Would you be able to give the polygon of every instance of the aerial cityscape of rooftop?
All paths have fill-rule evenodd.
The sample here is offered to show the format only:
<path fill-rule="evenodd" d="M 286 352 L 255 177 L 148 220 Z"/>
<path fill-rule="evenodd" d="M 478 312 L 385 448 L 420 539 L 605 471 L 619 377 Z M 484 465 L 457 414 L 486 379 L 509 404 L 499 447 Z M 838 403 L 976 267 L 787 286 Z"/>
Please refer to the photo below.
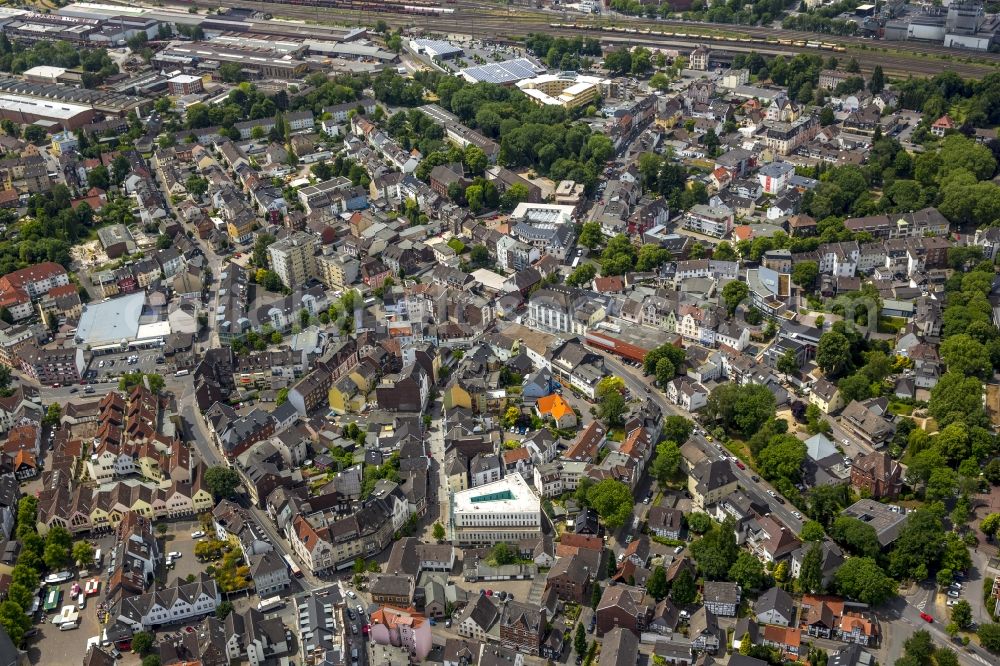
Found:
<path fill-rule="evenodd" d="M 1000 662 L 1000 10 L 997 0 L 212 0 L 16 0 L 0 4 L 0 662 L 12 666 L 406 666 L 989 666 Z"/>

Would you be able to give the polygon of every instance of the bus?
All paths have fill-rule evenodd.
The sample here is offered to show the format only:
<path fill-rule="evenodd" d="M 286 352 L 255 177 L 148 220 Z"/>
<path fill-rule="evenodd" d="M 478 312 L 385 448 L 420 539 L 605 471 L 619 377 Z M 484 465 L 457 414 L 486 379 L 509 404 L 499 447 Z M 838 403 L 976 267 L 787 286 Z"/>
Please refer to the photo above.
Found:
<path fill-rule="evenodd" d="M 261 599 L 257 607 L 258 611 L 263 612 L 267 612 L 284 606 L 284 602 L 281 597 L 276 596 L 269 598 Z"/>
<path fill-rule="evenodd" d="M 62 591 L 57 587 L 49 587 L 47 590 L 43 607 L 44 611 L 47 613 L 53 612 L 59 608 L 62 598 Z"/>
<path fill-rule="evenodd" d="M 294 577 L 299 578 L 303 576 L 302 572 L 292 559 L 290 555 L 286 554 L 283 557 L 291 572 Z"/>

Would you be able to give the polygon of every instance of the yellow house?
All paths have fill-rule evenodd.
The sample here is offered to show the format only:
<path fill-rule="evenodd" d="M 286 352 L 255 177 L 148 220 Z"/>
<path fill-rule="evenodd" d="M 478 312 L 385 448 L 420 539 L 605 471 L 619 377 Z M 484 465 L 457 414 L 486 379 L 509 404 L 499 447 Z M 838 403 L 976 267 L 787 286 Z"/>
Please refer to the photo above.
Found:
<path fill-rule="evenodd" d="M 141 455 L 136 462 L 140 475 L 147 479 L 160 483 L 163 479 L 163 472 L 160 466 L 160 459 L 151 455 Z"/>
<path fill-rule="evenodd" d="M 91 525 L 95 528 L 107 527 L 110 523 L 109 515 L 104 509 L 95 507 L 90 514 L 90 519 Z"/>
<path fill-rule="evenodd" d="M 191 498 L 194 509 L 196 513 L 212 509 L 215 505 L 214 499 L 208 491 L 202 488 L 200 488 L 194 492 Z"/>
<path fill-rule="evenodd" d="M 453 455 L 446 460 L 445 471 L 448 481 L 448 485 L 452 492 L 456 492 L 468 489 L 468 472 L 466 459 L 460 455 Z"/>
<path fill-rule="evenodd" d="M 702 509 L 718 502 L 737 489 L 737 478 L 732 469 L 732 463 L 728 460 L 713 461 L 707 459 L 700 462 L 694 467 L 689 476 L 688 486 L 695 508 Z"/>
<path fill-rule="evenodd" d="M 332 411 L 342 415 L 348 411 L 348 404 L 352 396 L 357 392 L 357 388 L 354 382 L 350 376 L 345 376 L 338 380 L 328 391 L 328 403 Z"/>
<path fill-rule="evenodd" d="M 444 407 L 449 410 L 457 407 L 461 407 L 472 410 L 473 406 L 472 396 L 466 389 L 462 387 L 458 381 L 452 381 L 448 387 L 444 390 L 443 395 Z"/>

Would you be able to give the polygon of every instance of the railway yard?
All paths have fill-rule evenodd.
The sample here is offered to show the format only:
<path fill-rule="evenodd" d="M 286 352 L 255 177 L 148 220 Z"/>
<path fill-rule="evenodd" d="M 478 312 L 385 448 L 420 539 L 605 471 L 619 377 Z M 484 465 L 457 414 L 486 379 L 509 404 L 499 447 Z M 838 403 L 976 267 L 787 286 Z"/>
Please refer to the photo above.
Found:
<path fill-rule="evenodd" d="M 595 35 L 607 44 L 626 44 L 683 50 L 704 43 L 736 53 L 751 51 L 774 55 L 817 51 L 854 53 L 867 72 L 876 65 L 895 75 L 934 75 L 946 68 L 967 77 L 982 76 L 996 69 L 1000 62 L 1000 53 L 971 53 L 923 42 L 884 42 L 856 36 L 838 36 L 802 31 L 673 20 L 653 20 L 620 16 L 588 16 L 481 0 L 459 0 L 447 3 L 413 0 L 382 2 L 367 0 L 281 0 L 265 2 L 242 0 L 222 0 L 218 2 L 194 2 L 204 6 L 245 7 L 272 14 L 274 18 L 313 24 L 322 22 L 370 24 L 380 20 L 391 26 L 416 27 L 432 32 L 514 40 L 536 31 L 558 36 Z M 274 31 L 274 22 L 268 22 L 268 31 Z"/>

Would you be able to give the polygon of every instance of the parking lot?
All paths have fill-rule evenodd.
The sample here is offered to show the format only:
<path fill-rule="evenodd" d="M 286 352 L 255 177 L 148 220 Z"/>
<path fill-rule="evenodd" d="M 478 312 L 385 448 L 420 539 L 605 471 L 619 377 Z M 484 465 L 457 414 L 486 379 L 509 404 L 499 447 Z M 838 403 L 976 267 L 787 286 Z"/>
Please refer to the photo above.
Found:
<path fill-rule="evenodd" d="M 87 641 L 91 638 L 99 635 L 101 628 L 97 618 L 97 606 L 101 595 L 88 597 L 84 610 L 79 610 L 79 625 L 76 629 L 61 631 L 59 626 L 52 624 L 52 619 L 60 612 L 46 614 L 40 613 L 40 620 L 31 628 L 37 630 L 37 634 L 27 639 L 27 652 L 32 663 L 77 663 L 85 652 Z M 76 599 L 71 598 L 70 590 L 75 581 L 83 585 L 84 581 L 74 579 L 58 586 L 63 594 L 59 608 L 69 605 L 76 605 Z"/>
<path fill-rule="evenodd" d="M 161 374 L 168 372 L 166 362 L 157 362 L 163 358 L 161 348 L 147 349 L 134 350 L 113 354 L 95 355 L 92 359 L 84 376 L 86 380 L 108 381 L 128 372 L 137 372 Z"/>

